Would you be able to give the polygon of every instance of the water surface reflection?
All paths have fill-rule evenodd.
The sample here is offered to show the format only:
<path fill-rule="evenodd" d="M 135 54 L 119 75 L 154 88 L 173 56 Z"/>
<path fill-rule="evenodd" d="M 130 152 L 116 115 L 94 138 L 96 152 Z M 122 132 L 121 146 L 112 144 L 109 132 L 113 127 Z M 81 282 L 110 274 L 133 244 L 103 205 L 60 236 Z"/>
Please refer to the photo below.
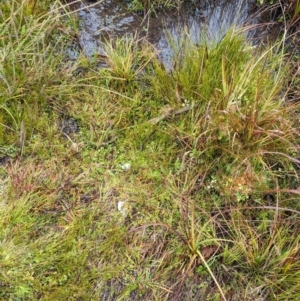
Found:
<path fill-rule="evenodd" d="M 205 38 L 211 41 L 219 40 L 233 24 L 242 24 L 249 18 L 255 4 L 255 0 L 229 0 L 201 1 L 197 5 L 194 0 L 189 2 L 193 5 L 183 4 L 180 10 L 159 11 L 154 15 L 141 16 L 127 10 L 128 1 L 121 1 L 103 0 L 91 6 L 86 2 L 81 2 L 78 14 L 80 22 L 80 27 L 79 42 L 81 47 L 88 56 L 98 53 L 102 54 L 103 50 L 103 44 L 107 38 L 139 35 L 137 36 L 146 38 L 158 49 L 161 58 L 165 65 L 169 66 L 172 55 L 172 49 L 169 42 L 170 35 L 176 44 L 184 32 L 188 34 L 193 42 L 198 43 Z"/>

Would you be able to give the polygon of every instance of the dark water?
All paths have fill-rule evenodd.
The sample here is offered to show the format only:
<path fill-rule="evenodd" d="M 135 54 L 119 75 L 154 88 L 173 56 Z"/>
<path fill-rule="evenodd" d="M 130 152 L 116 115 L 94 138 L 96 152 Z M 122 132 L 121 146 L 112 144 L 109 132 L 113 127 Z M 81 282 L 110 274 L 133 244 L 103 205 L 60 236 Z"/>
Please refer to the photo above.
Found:
<path fill-rule="evenodd" d="M 161 59 L 167 67 L 172 56 L 172 48 L 169 42 L 171 38 L 176 43 L 182 37 L 183 33 L 188 34 L 193 42 L 198 43 L 202 40 L 215 41 L 220 39 L 226 32 L 231 27 L 235 24 L 240 25 L 247 22 L 253 11 L 256 0 L 204 0 L 190 1 L 186 4 L 182 5 L 180 9 L 159 10 L 155 13 L 140 16 L 138 13 L 128 11 L 128 6 L 131 1 L 111 0 L 101 0 L 94 4 L 82 1 L 77 7 L 80 24 L 79 42 L 80 48 L 84 51 L 86 55 L 91 56 L 96 53 L 103 54 L 103 44 L 107 38 L 122 37 L 131 37 L 135 36 L 147 38 L 157 49 Z"/>

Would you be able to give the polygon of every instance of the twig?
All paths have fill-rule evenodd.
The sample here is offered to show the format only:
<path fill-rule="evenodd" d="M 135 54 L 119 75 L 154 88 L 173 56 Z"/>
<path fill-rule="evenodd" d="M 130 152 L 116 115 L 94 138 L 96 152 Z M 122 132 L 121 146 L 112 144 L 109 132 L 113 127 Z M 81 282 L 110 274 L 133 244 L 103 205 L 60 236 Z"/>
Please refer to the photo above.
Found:
<path fill-rule="evenodd" d="M 188 105 L 180 109 L 173 111 L 175 110 L 170 110 L 166 112 L 159 116 L 149 120 L 148 123 L 155 124 L 170 117 L 171 116 L 175 116 L 186 112 L 194 108 L 196 106 L 194 105 Z"/>

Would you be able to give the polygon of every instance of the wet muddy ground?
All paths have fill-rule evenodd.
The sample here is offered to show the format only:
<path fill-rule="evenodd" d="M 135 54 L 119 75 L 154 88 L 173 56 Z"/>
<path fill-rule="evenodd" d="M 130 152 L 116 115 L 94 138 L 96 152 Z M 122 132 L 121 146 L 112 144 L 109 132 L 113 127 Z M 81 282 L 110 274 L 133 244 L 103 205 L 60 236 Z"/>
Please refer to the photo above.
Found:
<path fill-rule="evenodd" d="M 142 12 L 130 10 L 130 1 L 112 0 L 100 0 L 95 3 L 88 1 L 80 1 L 77 6 L 80 27 L 80 31 L 78 41 L 80 48 L 86 55 L 91 56 L 95 54 L 103 55 L 103 45 L 107 39 L 113 39 L 117 37 L 130 37 L 145 38 L 157 48 L 160 58 L 165 65 L 169 66 L 172 55 L 172 48 L 169 42 L 171 38 L 176 43 L 182 37 L 183 33 L 188 34 L 194 43 L 199 43 L 201 40 L 216 41 L 220 40 L 227 30 L 235 24 L 239 25 L 248 24 L 255 21 L 252 15 L 256 5 L 256 0 L 226 0 L 204 1 L 188 1 L 181 5 L 180 9 L 165 9 L 159 8 L 154 11 L 145 14 Z M 76 57 L 76 50 L 69 54 Z"/>

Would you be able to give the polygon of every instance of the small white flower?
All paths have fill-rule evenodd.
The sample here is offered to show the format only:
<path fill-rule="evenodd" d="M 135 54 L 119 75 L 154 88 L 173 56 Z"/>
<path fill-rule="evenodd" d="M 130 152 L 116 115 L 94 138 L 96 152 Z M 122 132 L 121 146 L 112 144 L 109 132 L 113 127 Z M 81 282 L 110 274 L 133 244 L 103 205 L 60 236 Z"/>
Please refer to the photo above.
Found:
<path fill-rule="evenodd" d="M 121 211 L 121 213 L 125 218 L 127 214 L 126 206 L 126 202 L 122 201 L 118 201 L 117 208 L 120 213 Z"/>
<path fill-rule="evenodd" d="M 121 169 L 126 171 L 129 170 L 130 170 L 131 166 L 131 164 L 129 163 L 123 163 L 125 164 L 121 164 L 119 165 Z"/>

